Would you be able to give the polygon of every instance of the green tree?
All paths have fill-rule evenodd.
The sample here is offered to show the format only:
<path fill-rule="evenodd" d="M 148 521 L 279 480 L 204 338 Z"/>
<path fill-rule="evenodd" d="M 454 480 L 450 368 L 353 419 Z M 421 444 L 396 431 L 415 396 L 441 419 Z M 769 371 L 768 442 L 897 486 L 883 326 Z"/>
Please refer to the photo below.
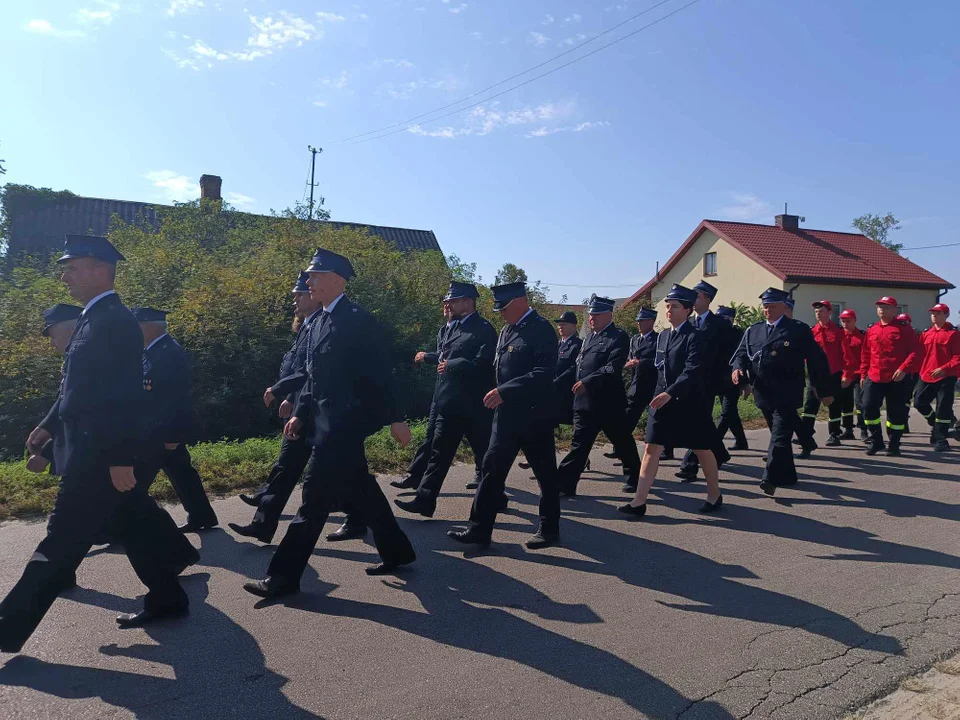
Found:
<path fill-rule="evenodd" d="M 754 306 L 733 302 L 729 302 L 728 306 L 735 311 L 734 324 L 741 329 L 745 329 L 756 323 L 764 320 L 762 305 Z"/>
<path fill-rule="evenodd" d="M 888 239 L 889 231 L 898 230 L 902 227 L 901 223 L 891 212 L 883 216 L 869 213 L 855 218 L 851 225 L 867 237 L 898 254 L 905 244 L 896 243 Z"/>

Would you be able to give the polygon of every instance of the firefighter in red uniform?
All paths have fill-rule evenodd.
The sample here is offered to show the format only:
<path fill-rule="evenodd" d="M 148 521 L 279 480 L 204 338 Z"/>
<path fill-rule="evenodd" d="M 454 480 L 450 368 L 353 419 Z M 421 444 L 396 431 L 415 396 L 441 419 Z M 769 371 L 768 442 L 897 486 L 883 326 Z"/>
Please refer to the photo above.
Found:
<path fill-rule="evenodd" d="M 921 335 L 921 342 L 924 348 L 924 355 L 914 399 L 914 406 L 927 420 L 932 429 L 930 440 L 936 451 L 942 452 L 951 449 L 946 438 L 953 416 L 952 410 L 957 379 L 960 374 L 960 332 L 947 319 L 950 307 L 941 303 L 930 308 L 932 326 Z M 936 400 L 936 408 L 931 404 Z"/>
<path fill-rule="evenodd" d="M 860 377 L 859 373 L 861 362 L 861 352 L 864 333 L 857 326 L 857 317 L 855 311 L 851 309 L 846 309 L 840 313 L 840 321 L 844 331 L 849 349 L 854 371 L 851 384 L 841 388 L 838 400 L 841 407 L 841 419 L 844 430 L 841 439 L 855 439 L 854 430 L 855 424 L 860 430 L 860 439 L 866 441 L 870 438 L 863 421 L 861 399 Z"/>
<path fill-rule="evenodd" d="M 905 418 L 905 434 L 911 433 L 909 422 L 910 410 L 913 396 L 919 381 L 919 375 L 917 371 L 909 375 L 904 381 L 910 389 L 905 398 L 907 410 Z M 921 331 L 915 329 L 912 325 L 912 318 L 908 313 L 904 312 L 899 314 L 896 319 L 900 323 L 911 330 L 916 341 L 916 350 L 918 357 L 922 359 L 924 350 L 920 339 Z"/>
<path fill-rule="evenodd" d="M 814 338 L 825 354 L 829 364 L 831 395 L 837 397 L 852 384 L 854 376 L 857 370 L 854 366 L 852 354 L 844 331 L 831 320 L 832 302 L 824 300 L 812 303 L 818 322 L 811 328 Z M 820 405 L 820 400 L 812 385 L 808 385 L 802 416 L 806 436 L 812 438 L 814 431 L 814 426 Z M 835 401 L 829 408 L 828 438 L 826 446 L 841 446 L 841 403 Z M 806 444 L 799 457 L 809 457 L 811 446 Z"/>
<path fill-rule="evenodd" d="M 896 321 L 897 303 L 893 297 L 885 296 L 876 302 L 879 322 L 867 328 L 862 346 L 860 370 L 864 421 L 870 433 L 870 443 L 867 449 L 867 455 L 874 455 L 885 448 L 880 416 L 881 406 L 886 399 L 887 424 L 889 443 L 885 453 L 889 456 L 899 456 L 901 438 L 905 429 L 906 411 L 905 398 L 910 389 L 904 381 L 909 374 L 918 370 L 922 359 L 919 355 L 915 333 Z"/>

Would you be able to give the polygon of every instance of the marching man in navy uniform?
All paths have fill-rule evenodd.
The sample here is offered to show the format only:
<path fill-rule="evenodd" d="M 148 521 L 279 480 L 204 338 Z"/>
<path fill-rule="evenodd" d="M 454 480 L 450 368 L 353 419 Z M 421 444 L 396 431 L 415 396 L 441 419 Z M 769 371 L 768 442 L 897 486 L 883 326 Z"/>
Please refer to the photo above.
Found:
<path fill-rule="evenodd" d="M 59 396 L 46 417 L 27 439 L 28 450 L 34 454 L 53 438 L 55 465 L 62 478 L 44 540 L 40 543 L 15 586 L 0 605 L 0 651 L 17 652 L 34 631 L 99 534 L 110 526 L 120 541 L 135 571 L 148 590 L 141 613 L 120 615 L 117 620 L 120 627 L 136 627 L 161 619 L 186 615 L 189 601 L 176 576 L 183 570 L 169 554 L 180 536 L 171 520 L 168 525 L 172 538 L 152 535 L 147 528 L 163 527 L 163 510 L 145 493 L 131 493 L 138 483 L 133 470 L 143 441 L 141 401 L 144 395 L 142 369 L 143 338 L 138 323 L 113 290 L 117 262 L 124 257 L 104 238 L 67 234 L 64 254 L 58 261 L 63 268 L 62 280 L 73 298 L 86 304 L 67 348 Z"/>
<path fill-rule="evenodd" d="M 805 363 L 810 375 L 810 380 L 822 404 L 829 407 L 833 400 L 829 393 L 831 381 L 826 355 L 814 339 L 811 329 L 803 323 L 786 317 L 785 310 L 789 294 L 780 289 L 768 288 L 761 296 L 765 320 L 754 324 L 744 333 L 743 340 L 732 360 L 732 380 L 735 385 L 751 384 L 756 404 L 763 414 L 771 433 L 765 467 L 760 486 L 765 493 L 772 496 L 778 486 L 793 485 L 798 481 L 791 445 L 791 439 L 801 424 L 798 409 L 802 403 L 805 384 Z"/>
<path fill-rule="evenodd" d="M 636 517 L 645 516 L 647 496 L 655 480 L 663 447 L 688 447 L 697 457 L 703 468 L 707 486 L 707 500 L 700 508 L 700 512 L 713 513 L 722 507 L 717 462 L 710 447 L 715 443 L 716 428 L 703 400 L 707 369 L 701 362 L 701 345 L 707 337 L 689 322 L 698 292 L 675 283 L 665 298 L 667 320 L 672 328 L 658 334 L 655 361 L 659 373 L 654 397 L 651 401 L 646 430 L 646 442 L 638 487 L 632 501 L 619 507 L 620 511 Z"/>
<path fill-rule="evenodd" d="M 319 247 L 308 266 L 310 294 L 324 309 L 308 330 L 307 380 L 293 414 L 284 429 L 285 436 L 294 441 L 303 434 L 313 449 L 304 480 L 302 503 L 272 559 L 264 579 L 243 585 L 249 593 L 270 599 L 299 592 L 300 580 L 334 504 L 346 504 L 359 520 L 371 528 L 382 562 L 365 570 L 370 576 L 390 573 L 415 561 L 415 553 L 408 539 L 398 525 L 387 500 L 368 467 L 364 446 L 365 439 L 389 423 L 394 439 L 404 446 L 410 442 L 410 428 L 402 421 L 396 401 L 389 358 L 389 342 L 371 314 L 344 295 L 345 285 L 355 274 L 349 259 Z"/>
<path fill-rule="evenodd" d="M 573 437 L 570 450 L 559 466 L 558 473 L 562 494 L 575 497 L 578 483 L 598 434 L 602 430 L 610 441 L 622 462 L 626 481 L 624 491 L 635 490 L 640 467 L 640 460 L 635 441 L 627 427 L 626 398 L 622 372 L 629 355 L 629 338 L 613 322 L 614 300 L 593 295 L 588 308 L 590 326 L 593 331 L 584 343 L 577 361 L 577 381 L 572 387 L 574 407 Z"/>
<path fill-rule="evenodd" d="M 749 448 L 743 425 L 739 413 L 738 403 L 743 392 L 741 388 L 734 385 L 730 382 L 729 369 L 729 359 L 736 351 L 742 339 L 743 331 L 733 324 L 735 319 L 736 313 L 733 308 L 719 305 L 715 314 L 731 323 L 732 332 L 726 335 L 728 341 L 718 350 L 718 359 L 727 364 L 724 371 L 725 382 L 721 395 L 720 419 L 717 427 L 722 442 L 728 430 L 733 434 L 735 441 L 734 446 L 729 446 L 727 450 L 745 450 Z"/>
<path fill-rule="evenodd" d="M 147 429 L 147 440 L 156 446 L 158 466 L 154 471 L 153 477 L 145 478 L 143 491 L 148 489 L 160 468 L 165 472 L 187 513 L 187 522 L 179 529 L 183 532 L 197 532 L 217 526 L 218 519 L 205 493 L 200 476 L 194 468 L 186 443 L 193 435 L 191 388 L 191 367 L 186 352 L 167 332 L 166 312 L 149 307 L 133 308 L 133 314 L 140 324 L 144 339 L 143 364 L 143 385 L 146 395 L 148 424 Z"/>
<path fill-rule="evenodd" d="M 522 450 L 531 466 L 540 487 L 539 528 L 524 544 L 531 550 L 558 544 L 560 511 L 554 429 L 557 412 L 553 382 L 557 360 L 557 339 L 551 324 L 528 305 L 525 282 L 518 282 L 494 287 L 494 310 L 500 312 L 505 322 L 497 343 L 495 364 L 496 386 L 483 397 L 483 405 L 494 414 L 489 446 L 483 460 L 481 482 L 473 503 L 468 530 L 448 531 L 448 536 L 461 543 L 489 546 L 497 514 L 504 508 L 504 490 L 506 478 L 518 454 Z"/>
<path fill-rule="evenodd" d="M 428 517 L 433 517 L 440 490 L 462 440 L 466 437 L 473 451 L 476 464 L 479 470 L 490 439 L 492 416 L 483 406 L 483 398 L 494 385 L 493 361 L 497 342 L 497 333 L 493 326 L 475 311 L 479 292 L 473 284 L 453 281 L 445 299 L 451 306 L 453 324 L 445 338 L 439 358 L 434 396 L 436 415 L 433 440 L 429 462 L 414 499 L 393 501 L 401 509 Z"/>
<path fill-rule="evenodd" d="M 313 450 L 302 435 L 295 439 L 282 437 L 279 455 L 272 468 L 265 483 L 252 495 L 239 495 L 242 501 L 257 508 L 252 522 L 247 525 L 228 523 L 229 528 L 241 536 L 254 538 L 266 544 L 271 543 L 284 508 L 302 475 Z M 320 302 L 312 299 L 307 282 L 309 275 L 305 270 L 299 276 L 292 290 L 296 331 L 294 342 L 283 358 L 277 382 L 264 392 L 264 403 L 269 408 L 278 397 L 283 399 L 277 414 L 284 420 L 289 420 L 307 378 L 305 370 L 309 327 L 322 310 Z"/>
<path fill-rule="evenodd" d="M 632 371 L 627 392 L 627 407 L 626 412 L 628 432 L 632 435 L 649 403 L 653 398 L 657 380 L 657 370 L 654 363 L 656 351 L 656 339 L 658 334 L 654 327 L 657 316 L 657 311 L 645 307 L 640 309 L 635 319 L 638 333 L 630 338 L 629 358 L 624 367 Z M 605 457 L 614 458 L 620 457 L 615 451 L 604 453 Z"/>

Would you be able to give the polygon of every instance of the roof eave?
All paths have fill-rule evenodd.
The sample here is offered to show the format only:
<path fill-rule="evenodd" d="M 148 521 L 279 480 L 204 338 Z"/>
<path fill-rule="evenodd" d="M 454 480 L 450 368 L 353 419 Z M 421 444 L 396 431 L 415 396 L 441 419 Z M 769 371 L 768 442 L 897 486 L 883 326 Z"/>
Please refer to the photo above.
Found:
<path fill-rule="evenodd" d="M 784 282 L 797 282 L 827 285 L 850 285 L 864 287 L 919 289 L 956 289 L 954 285 L 945 281 L 939 283 L 935 282 L 924 283 L 900 281 L 881 281 L 869 279 L 830 278 L 815 276 L 787 275 Z"/>

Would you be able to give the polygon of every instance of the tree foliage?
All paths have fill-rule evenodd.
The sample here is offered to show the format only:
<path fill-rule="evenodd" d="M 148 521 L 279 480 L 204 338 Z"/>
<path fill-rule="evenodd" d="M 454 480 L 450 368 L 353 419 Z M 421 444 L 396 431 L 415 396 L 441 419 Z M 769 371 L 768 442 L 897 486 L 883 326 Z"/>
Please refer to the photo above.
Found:
<path fill-rule="evenodd" d="M 867 237 L 898 254 L 903 249 L 904 244 L 891 241 L 888 237 L 891 230 L 899 230 L 902 226 L 900 220 L 889 212 L 884 216 L 868 213 L 855 218 L 851 225 Z"/>
<path fill-rule="evenodd" d="M 730 302 L 728 306 L 735 311 L 734 324 L 741 329 L 745 329 L 758 322 L 764 321 L 762 305 L 753 306 L 743 303 Z"/>

